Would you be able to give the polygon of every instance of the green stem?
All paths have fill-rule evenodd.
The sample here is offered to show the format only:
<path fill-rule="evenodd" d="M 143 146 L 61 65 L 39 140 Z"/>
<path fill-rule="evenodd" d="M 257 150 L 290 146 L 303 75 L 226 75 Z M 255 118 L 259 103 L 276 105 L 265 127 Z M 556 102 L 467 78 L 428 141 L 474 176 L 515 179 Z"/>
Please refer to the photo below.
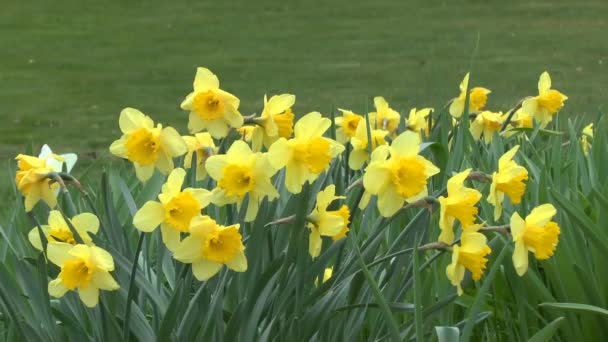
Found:
<path fill-rule="evenodd" d="M 142 231 L 140 234 L 133 261 L 130 278 L 128 291 L 125 312 L 124 318 L 123 335 L 123 340 L 127 342 L 130 340 L 130 330 L 129 326 L 130 316 L 131 303 L 135 286 L 135 280 L 139 256 L 142 248 L 145 235 Z"/>

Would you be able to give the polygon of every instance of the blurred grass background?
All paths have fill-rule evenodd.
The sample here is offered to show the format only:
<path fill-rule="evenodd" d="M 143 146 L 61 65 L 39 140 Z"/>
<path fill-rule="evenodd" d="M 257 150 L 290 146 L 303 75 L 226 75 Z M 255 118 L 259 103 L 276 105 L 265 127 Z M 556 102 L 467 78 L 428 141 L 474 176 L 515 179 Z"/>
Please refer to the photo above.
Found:
<path fill-rule="evenodd" d="M 179 103 L 190 90 L 196 66 L 206 66 L 219 75 L 222 87 L 240 97 L 244 115 L 260 111 L 264 94 L 287 92 L 297 94 L 296 114 L 316 110 L 326 113 L 338 107 L 362 111 L 368 110 L 373 96 L 383 94 L 396 109 L 406 112 L 410 107 L 439 106 L 458 93 L 458 84 L 468 69 L 478 40 L 479 44 L 473 60 L 473 85 L 483 85 L 493 90 L 487 106 L 493 110 L 507 110 L 523 96 L 535 94 L 538 75 L 546 69 L 551 73 L 555 86 L 570 97 L 564 111 L 568 115 L 595 114 L 602 110 L 608 94 L 608 0 L 571 1 L 567 0 L 513 1 L 417 1 L 380 0 L 376 1 L 160 1 L 39 1 L 21 2 L 4 0 L 0 14 L 0 120 L 0 160 L 5 161 L 30 146 L 37 152 L 44 142 L 58 152 L 79 151 L 82 160 L 105 154 L 110 143 L 120 135 L 117 121 L 120 110 L 127 106 L 136 107 L 164 124 L 173 125 L 186 134 L 187 114 L 179 109 Z"/>

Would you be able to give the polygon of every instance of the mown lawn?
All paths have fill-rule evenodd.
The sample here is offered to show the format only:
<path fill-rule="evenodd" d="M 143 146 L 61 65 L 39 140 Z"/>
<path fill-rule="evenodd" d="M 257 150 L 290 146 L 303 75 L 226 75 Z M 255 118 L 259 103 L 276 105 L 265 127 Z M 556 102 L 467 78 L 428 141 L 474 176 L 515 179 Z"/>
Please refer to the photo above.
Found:
<path fill-rule="evenodd" d="M 175 1 L 102 1 L 4 2 L 0 14 L 0 81 L 2 85 L 0 93 L 0 160 L 5 161 L 31 145 L 37 151 L 42 143 L 49 143 L 57 151 L 80 151 L 82 160 L 104 154 L 109 143 L 119 135 L 117 120 L 119 112 L 125 106 L 137 107 L 157 120 L 175 126 L 185 133 L 185 113 L 177 106 L 190 88 L 196 66 L 207 66 L 219 75 L 223 86 L 242 98 L 242 113 L 259 112 L 264 93 L 288 92 L 297 94 L 296 112 L 300 114 L 313 110 L 325 112 L 341 107 L 366 111 L 374 95 L 384 95 L 398 109 L 405 111 L 414 106 L 440 106 L 457 93 L 457 85 L 473 60 L 474 85 L 483 85 L 493 90 L 488 105 L 491 110 L 506 110 L 522 96 L 535 93 L 538 76 L 545 69 L 551 72 L 555 86 L 571 97 L 565 109 L 566 115 L 597 114 L 608 96 L 608 53 L 605 33 L 608 27 L 608 2 L 601 0 L 574 2 L 566 0 L 519 1 L 330 1 L 281 2 L 273 1 Z"/>

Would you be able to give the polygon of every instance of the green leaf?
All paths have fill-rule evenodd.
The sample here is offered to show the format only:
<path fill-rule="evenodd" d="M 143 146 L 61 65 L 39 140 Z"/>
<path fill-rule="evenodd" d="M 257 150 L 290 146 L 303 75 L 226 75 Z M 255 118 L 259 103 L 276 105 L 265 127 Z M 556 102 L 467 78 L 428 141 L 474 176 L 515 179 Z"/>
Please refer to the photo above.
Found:
<path fill-rule="evenodd" d="M 546 307 L 550 308 L 570 310 L 577 311 L 581 311 L 591 313 L 599 314 L 608 316 L 608 310 L 595 306 L 586 304 L 574 303 L 542 303 L 538 305 L 541 307 Z"/>
<path fill-rule="evenodd" d="M 438 340 L 438 342 L 458 342 L 459 340 L 459 329 L 456 327 L 454 327 L 436 326 L 435 328 Z"/>
<path fill-rule="evenodd" d="M 553 336 L 564 321 L 564 317 L 559 317 L 548 324 L 529 339 L 528 342 L 546 342 L 550 341 Z"/>

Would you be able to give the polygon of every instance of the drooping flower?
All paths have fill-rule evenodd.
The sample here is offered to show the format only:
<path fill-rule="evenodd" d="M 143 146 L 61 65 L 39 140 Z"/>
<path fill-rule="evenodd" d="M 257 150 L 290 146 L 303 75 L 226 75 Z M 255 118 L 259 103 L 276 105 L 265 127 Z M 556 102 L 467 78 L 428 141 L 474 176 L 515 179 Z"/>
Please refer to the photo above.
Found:
<path fill-rule="evenodd" d="M 279 194 L 272 184 L 270 179 L 277 171 L 268 160 L 276 157 L 269 153 L 253 152 L 245 142 L 237 140 L 232 145 L 225 155 L 216 155 L 207 159 L 206 167 L 210 177 L 217 181 L 217 186 L 212 193 L 212 202 L 218 205 L 236 203 L 239 208 L 248 193 L 249 197 L 245 221 L 249 222 L 254 220 L 257 214 L 260 202 L 267 196 L 269 201 L 277 198 Z"/>
<path fill-rule="evenodd" d="M 57 202 L 56 195 L 56 191 L 59 187 L 59 184 L 53 182 L 47 175 L 55 171 L 51 166 L 47 164 L 47 160 L 42 159 L 22 154 L 20 154 L 16 157 L 18 169 L 15 178 L 15 183 L 18 189 L 25 198 L 24 202 L 25 212 L 30 212 L 37 203 L 42 199 L 51 209 L 56 206 Z"/>
<path fill-rule="evenodd" d="M 54 242 L 61 242 L 73 245 L 77 244 L 76 239 L 60 212 L 56 210 L 49 211 L 48 225 L 41 225 L 40 227 L 46 239 L 49 243 Z M 99 220 L 93 213 L 82 213 L 71 218 L 70 221 L 80 237 L 86 245 L 94 245 L 92 240 L 89 234 L 96 234 L 99 228 Z M 38 229 L 35 227 L 28 233 L 28 238 L 31 244 L 37 249 L 42 251 L 43 247 Z"/>
<path fill-rule="evenodd" d="M 475 189 L 465 187 L 464 182 L 472 170 L 470 168 L 451 177 L 447 183 L 448 197 L 441 196 L 438 198 L 440 205 L 440 216 L 439 225 L 441 232 L 438 241 L 448 244 L 453 243 L 454 237 L 453 224 L 457 218 L 463 229 L 473 225 L 478 211 L 476 205 L 482 197 L 481 193 Z"/>
<path fill-rule="evenodd" d="M 551 220 L 556 214 L 556 210 L 554 206 L 550 204 L 543 204 L 533 209 L 524 221 L 517 212 L 513 213 L 510 223 L 511 233 L 515 245 L 513 257 L 513 261 L 516 271 L 519 276 L 523 276 L 526 272 L 528 268 L 528 252 L 531 251 L 538 260 L 544 260 L 548 259 L 553 255 L 558 243 L 560 233 L 560 229 L 557 223 Z"/>
<path fill-rule="evenodd" d="M 190 226 L 190 235 L 185 238 L 174 252 L 174 258 L 179 261 L 192 264 L 192 270 L 195 277 L 200 281 L 205 281 L 209 279 L 219 272 L 224 265 L 236 272 L 245 272 L 247 269 L 247 260 L 244 253 L 245 248 L 242 242 L 242 237 L 239 231 L 239 224 L 227 226 L 218 225 L 215 221 L 208 216 L 199 216 L 194 219 Z"/>
<path fill-rule="evenodd" d="M 491 143 L 493 138 L 494 132 L 500 132 L 503 123 L 502 118 L 502 112 L 497 112 L 483 111 L 476 116 L 475 120 L 471 123 L 470 130 L 471 133 L 476 140 L 480 140 L 483 133 L 484 142 L 487 144 Z"/>
<path fill-rule="evenodd" d="M 49 261 L 62 268 L 56 279 L 52 280 L 48 285 L 48 290 L 50 295 L 57 298 L 61 298 L 68 291 L 78 290 L 79 297 L 87 307 L 94 307 L 98 304 L 99 296 L 99 290 L 106 290 L 110 291 L 119 289 L 119 285 L 114 279 L 109 272 L 114 271 L 114 262 L 110 253 L 103 249 L 95 246 L 89 246 L 82 244 L 73 245 L 65 243 L 52 242 L 48 244 L 47 255 Z"/>
<path fill-rule="evenodd" d="M 487 197 L 487 201 L 491 204 L 495 206 L 494 215 L 494 219 L 498 220 L 502 213 L 502 205 L 505 193 L 513 204 L 519 204 L 525 191 L 525 185 L 524 181 L 528 179 L 528 172 L 529 171 L 512 160 L 519 148 L 518 144 L 500 157 L 498 165 L 498 172 L 493 173 L 489 196 Z"/>
<path fill-rule="evenodd" d="M 355 136 L 351 138 L 350 142 L 352 146 L 352 150 L 349 156 L 349 167 L 354 170 L 360 170 L 369 158 L 367 125 L 365 120 L 360 120 Z M 385 138 L 389 131 L 377 129 L 371 129 L 371 135 L 372 143 L 371 147 L 372 153 L 378 146 L 387 144 Z"/>
<path fill-rule="evenodd" d="M 190 111 L 189 117 L 188 128 L 191 133 L 199 132 L 205 129 L 215 138 L 221 138 L 227 136 L 230 128 L 238 128 L 242 125 L 244 120 L 238 109 L 240 101 L 237 97 L 219 88 L 220 84 L 216 75 L 206 68 L 198 67 L 193 84 L 193 91 L 184 100 L 180 105 L 182 109 Z"/>
<path fill-rule="evenodd" d="M 295 125 L 295 137 L 289 140 L 282 138 L 278 140 L 270 147 L 269 152 L 273 157 L 268 159 L 276 170 L 286 167 L 285 185 L 289 192 L 296 194 L 302 191 L 302 186 L 306 181 L 312 182 L 324 171 L 328 168 L 332 160 L 344 150 L 344 146 L 337 142 L 329 138 L 323 137 L 324 132 L 331 126 L 331 120 L 322 117 L 320 113 L 316 112 L 311 112 L 302 117 Z"/>
<path fill-rule="evenodd" d="M 472 279 L 476 281 L 480 280 L 486 267 L 487 261 L 487 255 L 491 253 L 491 249 L 487 246 L 487 238 L 482 234 L 477 231 L 478 227 L 475 229 L 470 229 L 464 230 L 461 236 L 461 241 L 460 245 L 454 245 L 452 251 L 452 263 L 446 267 L 446 275 L 453 285 L 457 287 L 458 296 L 463 294 L 461 283 L 464 278 L 465 270 L 470 270 Z"/>
<path fill-rule="evenodd" d="M 382 216 L 389 217 L 399 210 L 406 201 L 411 202 L 422 198 L 428 195 L 427 182 L 428 178 L 440 172 L 436 166 L 426 159 L 418 154 L 420 147 L 420 136 L 412 131 L 405 131 L 396 138 L 390 146 L 380 146 L 372 153 L 372 160 L 366 170 L 363 180 L 364 188 L 370 193 L 378 196 L 378 208 Z M 390 153 L 390 158 L 386 159 Z"/>
<path fill-rule="evenodd" d="M 120 139 L 114 141 L 110 147 L 110 152 L 119 157 L 127 159 L 133 163 L 137 178 L 143 182 L 147 181 L 153 174 L 155 168 L 158 168 L 160 172 L 166 175 L 173 170 L 174 166 L 173 158 L 183 155 L 188 151 L 187 146 L 183 139 L 175 129 L 171 127 L 163 128 L 160 123 L 155 127 L 152 119 L 136 109 L 132 108 L 126 108 L 121 111 L 119 121 L 119 125 L 123 134 Z"/>
<path fill-rule="evenodd" d="M 74 153 L 69 153 L 58 155 L 53 153 L 50 147 L 46 144 L 44 144 L 38 157 L 39 159 L 46 160 L 47 165 L 52 168 L 56 172 L 63 172 L 63 164 L 67 165 L 66 166 L 66 172 L 69 173 L 74 166 L 77 160 L 77 155 Z"/>
<path fill-rule="evenodd" d="M 539 95 L 525 100 L 522 105 L 522 110 L 527 113 L 533 116 L 535 121 L 539 122 L 542 128 L 546 127 L 548 123 L 552 121 L 553 117 L 563 106 L 568 97 L 555 89 L 551 89 L 551 78 L 547 71 L 544 71 L 540 76 L 538 86 Z"/>
<path fill-rule="evenodd" d="M 481 87 L 473 87 L 469 93 L 469 113 L 481 111 L 485 106 L 487 101 L 488 94 L 492 92 L 488 89 Z M 468 85 L 469 79 L 469 73 L 467 73 L 464 78 L 459 87 L 460 89 L 460 93 L 458 97 L 454 99 L 450 105 L 449 111 L 452 116 L 456 118 L 460 118 L 464 112 L 465 107 L 466 93 Z"/>
<path fill-rule="evenodd" d="M 342 116 L 334 118 L 336 129 L 336 140 L 342 144 L 346 144 L 351 138 L 355 136 L 356 132 L 359 122 L 364 121 L 363 116 L 355 113 L 349 110 L 341 109 L 337 109 L 342 112 Z"/>
<path fill-rule="evenodd" d="M 399 122 L 401 118 L 399 113 L 390 107 L 387 101 L 382 96 L 378 96 L 374 98 L 374 104 L 376 111 L 369 114 L 370 119 L 375 119 L 375 128 L 388 131 L 390 135 L 391 134 L 395 133 L 399 125 Z"/>
<path fill-rule="evenodd" d="M 315 208 L 307 218 L 310 231 L 309 240 L 309 253 L 314 260 L 320 253 L 322 245 L 322 236 L 332 237 L 336 240 L 346 235 L 348 231 L 348 223 L 349 211 L 347 206 L 343 205 L 339 210 L 333 211 L 326 210 L 334 200 L 345 198 L 344 196 L 335 196 L 335 185 L 328 185 L 324 190 L 318 192 L 316 199 L 316 204 Z"/>
<path fill-rule="evenodd" d="M 205 168 L 205 163 L 208 157 L 216 154 L 218 150 L 211 136 L 208 132 L 203 132 L 201 133 L 197 133 L 193 136 L 182 136 L 188 148 L 188 151 L 184 159 L 184 168 L 189 170 L 192 166 L 193 155 L 196 154 L 196 179 L 197 181 L 205 179 L 207 172 Z"/>
<path fill-rule="evenodd" d="M 201 210 L 209 204 L 211 199 L 211 195 L 209 191 L 205 189 L 199 189 L 187 188 L 182 191 L 182 187 L 186 173 L 184 169 L 177 168 L 172 171 L 158 196 L 159 201 L 149 201 L 144 204 L 142 208 L 138 210 L 133 219 L 133 225 L 139 230 L 143 232 L 151 232 L 160 225 L 162 237 L 164 243 L 170 251 L 174 251 L 177 247 L 181 239 L 181 233 L 187 233 L 192 220 L 201 214 Z"/>
<path fill-rule="evenodd" d="M 429 134 L 428 119 L 429 115 L 434 110 L 431 108 L 425 108 L 418 110 L 414 108 L 410 110 L 410 112 L 406 124 L 407 129 L 415 132 L 421 135 L 423 131 L 426 138 Z"/>
<path fill-rule="evenodd" d="M 258 125 L 252 132 L 252 149 L 257 152 L 262 150 L 262 145 L 268 148 L 277 140 L 281 137 L 289 138 L 293 132 L 293 125 L 294 115 L 291 109 L 295 103 L 296 97 L 291 94 L 283 94 L 272 96 L 269 100 L 264 95 L 264 108 L 260 117 L 253 120 Z"/>
<path fill-rule="evenodd" d="M 581 143 L 584 154 L 586 155 L 588 154 L 591 147 L 591 143 L 588 141 L 593 139 L 593 123 L 592 123 L 588 125 L 582 130 Z"/>

